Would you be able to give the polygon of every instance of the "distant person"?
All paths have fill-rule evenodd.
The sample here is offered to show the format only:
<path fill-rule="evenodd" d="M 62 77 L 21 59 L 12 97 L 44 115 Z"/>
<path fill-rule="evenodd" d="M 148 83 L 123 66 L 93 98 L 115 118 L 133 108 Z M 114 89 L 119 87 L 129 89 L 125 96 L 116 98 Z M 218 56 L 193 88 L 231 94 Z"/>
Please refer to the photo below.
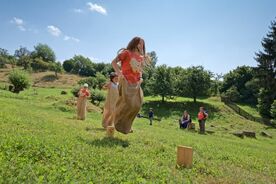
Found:
<path fill-rule="evenodd" d="M 87 100 L 90 96 L 90 93 L 88 89 L 88 85 L 86 82 L 81 89 L 80 89 L 78 93 L 77 108 L 77 119 L 80 120 L 85 120 L 86 116 L 86 112 Z"/>
<path fill-rule="evenodd" d="M 183 115 L 179 121 L 180 130 L 181 129 L 186 129 L 191 122 L 192 122 L 191 119 L 191 118 L 187 111 L 185 110 L 183 113 Z"/>
<path fill-rule="evenodd" d="M 154 117 L 154 113 L 152 108 L 150 108 L 148 115 L 149 115 L 150 125 L 152 125 L 152 122 Z"/>
<path fill-rule="evenodd" d="M 205 111 L 204 107 L 200 107 L 198 115 L 198 119 L 200 130 L 200 132 L 198 133 L 205 134 L 205 126 L 206 120 L 208 117 L 208 113 Z"/>
<path fill-rule="evenodd" d="M 113 119 L 116 103 L 119 95 L 118 86 L 118 76 L 116 73 L 112 72 L 109 77 L 110 77 L 110 81 L 106 84 L 103 87 L 104 90 L 107 90 L 107 96 L 104 105 L 102 120 L 102 126 L 105 128 L 107 128 L 107 126 L 113 126 Z"/>

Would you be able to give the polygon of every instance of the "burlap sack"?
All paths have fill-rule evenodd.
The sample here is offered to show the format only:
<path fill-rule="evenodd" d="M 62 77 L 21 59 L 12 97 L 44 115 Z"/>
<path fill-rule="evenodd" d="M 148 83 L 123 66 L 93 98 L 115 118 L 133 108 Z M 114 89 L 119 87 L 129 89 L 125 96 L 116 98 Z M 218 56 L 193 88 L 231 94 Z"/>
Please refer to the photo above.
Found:
<path fill-rule="evenodd" d="M 115 109 L 116 104 L 119 94 L 117 86 L 116 88 L 111 86 L 109 90 L 108 91 L 104 106 L 103 113 L 102 121 L 102 125 L 105 129 L 108 126 L 112 126 L 113 124 L 113 120 Z"/>
<path fill-rule="evenodd" d="M 85 120 L 86 116 L 86 110 L 87 98 L 85 97 L 79 97 L 77 101 L 77 119 L 81 120 Z"/>
<path fill-rule="evenodd" d="M 143 92 L 140 86 L 140 84 L 129 84 L 125 78 L 120 78 L 119 81 L 119 96 L 116 105 L 114 115 L 114 123 L 116 130 L 122 133 L 127 134 L 130 132 L 132 125 L 133 122 L 142 105 L 143 101 Z"/>

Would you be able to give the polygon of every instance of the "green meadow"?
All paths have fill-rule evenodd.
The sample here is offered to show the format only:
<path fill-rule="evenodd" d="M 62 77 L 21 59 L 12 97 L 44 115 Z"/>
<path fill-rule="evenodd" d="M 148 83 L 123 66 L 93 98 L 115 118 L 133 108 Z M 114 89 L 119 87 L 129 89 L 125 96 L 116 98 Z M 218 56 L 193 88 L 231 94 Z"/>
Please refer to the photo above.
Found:
<path fill-rule="evenodd" d="M 198 100 L 196 104 L 190 98 L 175 98 L 162 103 L 159 97 L 146 97 L 140 114 L 146 115 L 150 107 L 154 108 L 155 117 L 161 121 L 155 120 L 151 127 L 147 118 L 135 118 L 132 134 L 124 135 L 116 132 L 114 138 L 107 138 L 104 130 L 101 126 L 101 110 L 97 107 L 92 107 L 85 121 L 75 120 L 75 106 L 67 102 L 75 101 L 69 89 L 49 88 L 32 88 L 17 95 L 4 90 L 0 90 L 0 183 L 118 183 L 257 183 L 276 183 L 276 130 L 261 124 L 247 120 L 236 114 L 233 110 L 226 106 L 216 97 Z M 213 130 L 214 134 L 201 135 L 196 132 L 178 129 L 178 120 L 185 109 L 189 111 L 197 127 L 196 116 L 199 106 L 205 106 L 210 116 L 206 125 L 208 130 Z M 190 170 L 176 166 L 176 148 L 179 144 L 192 147 L 194 152 L 193 157 L 193 166 Z M 256 131 L 257 138 L 246 138 L 242 139 L 233 135 L 231 133 L 245 130 Z M 271 139 L 260 135 L 261 130 L 273 135 Z M 67 95 L 60 95 L 61 90 L 68 91 Z"/>

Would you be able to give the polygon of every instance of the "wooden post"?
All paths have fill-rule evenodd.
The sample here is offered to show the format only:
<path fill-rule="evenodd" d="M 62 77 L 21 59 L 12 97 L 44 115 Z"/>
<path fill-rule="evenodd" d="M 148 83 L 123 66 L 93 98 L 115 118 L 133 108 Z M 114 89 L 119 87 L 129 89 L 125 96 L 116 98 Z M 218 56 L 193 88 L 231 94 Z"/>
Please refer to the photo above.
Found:
<path fill-rule="evenodd" d="M 177 165 L 182 166 L 187 168 L 191 168 L 192 166 L 193 153 L 193 149 L 190 147 L 182 146 L 178 146 L 177 149 Z"/>
<path fill-rule="evenodd" d="M 115 130 L 114 126 L 107 126 L 106 131 L 108 137 L 114 137 L 114 134 Z"/>

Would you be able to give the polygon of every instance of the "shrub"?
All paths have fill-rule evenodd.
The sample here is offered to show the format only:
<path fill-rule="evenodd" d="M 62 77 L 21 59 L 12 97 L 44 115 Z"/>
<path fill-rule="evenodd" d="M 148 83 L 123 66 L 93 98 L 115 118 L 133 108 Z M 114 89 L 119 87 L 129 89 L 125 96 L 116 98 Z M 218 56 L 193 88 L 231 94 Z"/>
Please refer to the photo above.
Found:
<path fill-rule="evenodd" d="M 91 92 L 91 102 L 96 105 L 98 105 L 96 106 L 100 105 L 101 102 L 105 100 L 105 95 L 101 90 L 97 89 L 93 89 Z"/>
<path fill-rule="evenodd" d="M 13 70 L 9 75 L 9 81 L 13 86 L 14 87 L 13 90 L 14 93 L 19 93 L 19 92 L 24 90 L 25 89 L 30 87 L 31 83 L 29 76 L 26 72 L 19 70 Z"/>

